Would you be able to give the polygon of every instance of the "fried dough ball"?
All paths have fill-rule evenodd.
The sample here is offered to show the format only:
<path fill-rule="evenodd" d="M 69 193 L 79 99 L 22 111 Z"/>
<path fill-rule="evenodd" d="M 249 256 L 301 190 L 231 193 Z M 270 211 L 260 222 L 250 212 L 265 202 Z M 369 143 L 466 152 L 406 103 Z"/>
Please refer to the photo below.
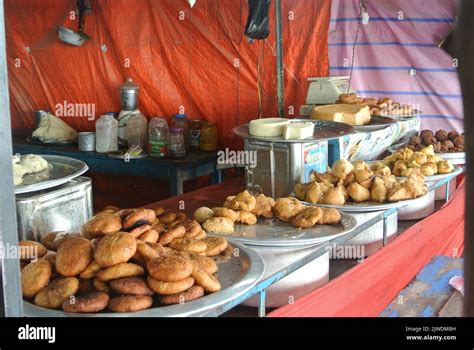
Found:
<path fill-rule="evenodd" d="M 321 218 L 323 213 L 321 208 L 313 207 L 309 207 L 300 212 L 292 221 L 293 226 L 297 227 L 298 228 L 309 228 L 314 226 Z"/>
<path fill-rule="evenodd" d="M 256 200 L 248 191 L 244 191 L 235 196 L 236 197 L 231 201 L 230 205 L 230 209 L 238 211 L 238 210 L 251 211 L 255 208 L 256 202 Z"/>
<path fill-rule="evenodd" d="M 257 221 L 257 218 L 253 213 L 245 211 L 239 211 L 238 214 L 239 216 L 238 221 L 243 224 L 250 225 L 255 225 Z"/>
<path fill-rule="evenodd" d="M 427 162 L 421 166 L 421 171 L 424 176 L 432 176 L 437 174 L 438 168 L 436 163 L 431 162 Z"/>
<path fill-rule="evenodd" d="M 413 159 L 418 165 L 422 165 L 426 163 L 427 161 L 427 155 L 425 153 L 421 152 L 415 152 L 413 155 Z"/>
<path fill-rule="evenodd" d="M 407 164 L 403 161 L 396 161 L 393 167 L 393 172 L 392 170 L 393 175 L 397 176 L 401 176 L 402 172 L 409 168 L 408 167 Z"/>
<path fill-rule="evenodd" d="M 454 168 L 453 164 L 448 160 L 445 160 L 438 162 L 437 167 L 438 165 L 438 174 L 445 174 L 453 172 Z"/>
<path fill-rule="evenodd" d="M 433 137 L 435 136 L 433 132 L 430 130 L 422 130 L 420 133 L 420 138 L 422 139 L 426 137 Z"/>
<path fill-rule="evenodd" d="M 450 141 L 454 141 L 455 138 L 459 136 L 459 133 L 458 132 L 453 130 L 454 131 L 450 131 L 448 134 L 448 138 Z"/>
<path fill-rule="evenodd" d="M 354 202 L 358 203 L 362 202 L 369 201 L 371 197 L 371 194 L 369 190 L 365 187 L 355 182 L 355 183 L 351 184 L 347 189 L 347 192 Z"/>
<path fill-rule="evenodd" d="M 226 199 L 224 204 L 223 207 L 228 208 L 230 208 L 232 200 L 237 196 L 228 196 Z"/>
<path fill-rule="evenodd" d="M 344 180 L 348 174 L 354 170 L 354 166 L 348 161 L 344 159 L 341 159 L 336 161 L 333 165 L 332 170 L 332 174 L 340 179 Z"/>
<path fill-rule="evenodd" d="M 433 145 L 428 145 L 430 146 L 423 147 L 420 151 L 420 152 L 425 154 L 427 157 L 436 155 L 435 154 L 434 147 Z"/>
<path fill-rule="evenodd" d="M 448 132 L 444 130 L 439 130 L 435 133 L 435 137 L 438 141 L 442 142 L 448 140 Z"/>
<path fill-rule="evenodd" d="M 273 198 L 265 196 L 264 194 L 259 194 L 259 195 L 255 197 L 256 201 L 256 204 L 254 208 L 251 212 L 253 214 L 257 216 L 263 216 L 267 218 L 271 218 L 273 216 L 272 209 L 275 204 L 275 202 Z"/>
<path fill-rule="evenodd" d="M 214 217 L 223 217 L 228 219 L 232 221 L 233 222 L 237 221 L 239 219 L 239 215 L 238 212 L 234 211 L 234 210 L 222 207 L 214 207 L 216 208 L 212 208 L 214 215 Z"/>
<path fill-rule="evenodd" d="M 303 206 L 299 200 L 295 198 L 289 197 L 280 198 L 275 201 L 275 206 L 273 207 L 273 211 L 276 217 L 280 220 L 286 222 L 290 221 L 303 210 Z"/>
<path fill-rule="evenodd" d="M 215 215 L 214 214 L 213 210 L 207 207 L 201 207 L 197 209 L 196 209 L 193 215 L 194 218 L 197 222 L 202 224 L 202 223 L 211 218 Z"/>
<path fill-rule="evenodd" d="M 341 219 L 341 215 L 339 211 L 337 209 L 333 208 L 321 208 L 322 212 L 322 216 L 318 222 L 316 222 L 320 225 L 334 225 L 340 223 Z"/>

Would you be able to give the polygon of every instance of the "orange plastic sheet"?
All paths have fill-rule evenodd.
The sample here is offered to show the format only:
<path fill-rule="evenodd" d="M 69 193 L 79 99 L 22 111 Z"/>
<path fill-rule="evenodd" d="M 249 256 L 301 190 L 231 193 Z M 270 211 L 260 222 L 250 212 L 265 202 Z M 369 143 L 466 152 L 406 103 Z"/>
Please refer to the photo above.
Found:
<path fill-rule="evenodd" d="M 308 317 L 312 316 L 327 317 L 354 317 L 358 316 L 377 317 L 397 295 L 435 255 L 461 256 L 464 246 L 464 220 L 465 182 L 463 181 L 451 200 L 442 209 L 411 227 L 387 246 L 361 263 L 317 290 L 298 300 L 293 304 L 282 307 L 269 314 L 270 317 Z"/>
<path fill-rule="evenodd" d="M 170 116 L 178 111 L 181 106 L 191 118 L 202 118 L 217 122 L 221 141 L 229 147 L 234 144 L 231 128 L 255 118 L 259 115 L 259 101 L 257 91 L 257 63 L 260 56 L 262 91 L 261 107 L 265 116 L 277 115 L 274 20 L 273 1 L 270 13 L 271 36 L 265 41 L 250 44 L 243 34 L 248 12 L 247 0 L 198 0 L 192 9 L 186 0 L 91 0 L 93 13 L 87 16 L 84 30 L 92 39 L 82 47 L 73 47 L 59 41 L 56 26 L 62 24 L 77 31 L 77 20 L 72 20 L 66 15 L 74 8 L 75 0 L 6 0 L 5 5 L 9 74 L 13 128 L 32 128 L 34 124 L 32 111 L 45 108 L 53 110 L 58 103 L 87 103 L 96 105 L 96 115 L 106 111 L 120 111 L 118 88 L 127 77 L 132 77 L 141 88 L 139 108 L 148 116 Z M 285 113 L 297 115 L 299 107 L 304 101 L 307 88 L 307 77 L 329 75 L 327 36 L 330 16 L 331 0 L 282 0 L 285 77 Z M 78 131 L 94 130 L 94 121 L 79 115 L 63 119 Z"/>

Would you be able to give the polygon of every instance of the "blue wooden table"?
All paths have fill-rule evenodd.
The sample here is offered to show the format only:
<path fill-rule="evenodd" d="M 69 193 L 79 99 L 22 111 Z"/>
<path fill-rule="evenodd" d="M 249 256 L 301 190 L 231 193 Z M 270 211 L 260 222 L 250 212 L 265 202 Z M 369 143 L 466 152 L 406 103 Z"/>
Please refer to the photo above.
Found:
<path fill-rule="evenodd" d="M 85 162 L 89 167 L 91 172 L 126 175 L 148 177 L 168 181 L 171 196 L 175 196 L 183 194 L 183 182 L 195 178 L 206 175 L 210 175 L 210 184 L 213 184 L 222 182 L 222 171 L 217 169 L 217 152 L 191 151 L 184 159 L 155 159 L 149 158 L 139 159 L 135 159 L 128 161 L 110 158 L 106 154 L 102 154 L 94 152 L 83 152 L 78 150 L 77 145 L 73 146 L 55 146 L 32 143 L 28 142 L 24 135 L 18 135 L 13 137 L 13 152 L 21 154 L 43 154 L 56 155 L 74 158 Z"/>

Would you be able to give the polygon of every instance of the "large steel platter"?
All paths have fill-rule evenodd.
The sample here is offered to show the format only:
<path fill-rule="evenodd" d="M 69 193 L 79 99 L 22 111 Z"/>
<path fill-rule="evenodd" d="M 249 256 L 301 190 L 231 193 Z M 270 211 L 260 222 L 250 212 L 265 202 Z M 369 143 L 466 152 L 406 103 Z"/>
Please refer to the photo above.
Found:
<path fill-rule="evenodd" d="M 200 316 L 204 315 L 211 310 L 235 299 L 247 292 L 262 278 L 265 270 L 265 265 L 260 255 L 253 250 L 237 242 L 232 242 L 227 249 L 224 255 L 217 258 L 216 261 L 219 267 L 217 277 L 221 284 L 222 288 L 220 291 L 210 294 L 198 299 L 181 304 L 166 306 L 157 306 L 143 311 L 127 313 L 117 313 L 103 312 L 91 314 L 78 314 L 66 313 L 62 311 L 51 310 L 36 306 L 29 302 L 24 301 L 23 305 L 24 311 L 24 315 L 28 317 L 179 317 Z"/>
<path fill-rule="evenodd" d="M 47 169 L 40 172 L 28 175 L 24 175 L 22 179 L 23 183 L 14 187 L 15 194 L 27 193 L 47 189 L 61 185 L 85 173 L 89 169 L 86 163 L 76 159 L 67 157 L 51 155 L 41 155 L 51 166 Z"/>
<path fill-rule="evenodd" d="M 371 132 L 383 129 L 398 122 L 394 119 L 389 117 L 377 116 L 372 116 L 370 123 L 366 125 L 356 126 L 354 127 L 355 131 L 360 132 Z"/>
<path fill-rule="evenodd" d="M 233 129 L 234 134 L 245 139 L 250 139 L 268 142 L 289 143 L 307 143 L 313 141 L 318 141 L 334 139 L 350 134 L 354 132 L 354 128 L 347 124 L 335 122 L 306 119 L 292 119 L 289 123 L 302 122 L 310 122 L 314 123 L 314 128 L 313 139 L 286 140 L 281 137 L 260 137 L 254 136 L 249 133 L 249 124 L 245 124 L 238 126 Z"/>
<path fill-rule="evenodd" d="M 286 223 L 276 219 L 265 219 L 259 218 L 257 224 L 251 225 L 235 224 L 233 234 L 221 235 L 209 232 L 210 235 L 218 235 L 246 244 L 256 246 L 271 246 L 275 247 L 304 246 L 323 243 L 350 232 L 357 227 L 357 222 L 355 218 L 347 214 L 341 213 L 341 223 L 337 225 L 316 225 L 315 227 L 307 229 L 300 229 L 296 228 L 290 223 Z"/>

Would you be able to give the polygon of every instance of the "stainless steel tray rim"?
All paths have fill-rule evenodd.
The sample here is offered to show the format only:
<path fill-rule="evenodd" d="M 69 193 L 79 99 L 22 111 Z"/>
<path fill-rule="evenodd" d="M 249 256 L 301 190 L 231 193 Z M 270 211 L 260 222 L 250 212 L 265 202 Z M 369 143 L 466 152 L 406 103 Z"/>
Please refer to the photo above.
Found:
<path fill-rule="evenodd" d="M 235 283 L 215 293 L 209 294 L 199 299 L 181 304 L 157 307 L 137 312 L 121 313 L 104 313 L 84 314 L 66 313 L 62 311 L 46 309 L 32 304 L 26 301 L 23 302 L 25 317 L 179 317 L 202 316 L 211 310 L 235 299 L 244 294 L 254 287 L 263 276 L 265 272 L 265 264 L 261 256 L 255 251 L 238 242 L 231 242 L 233 247 L 239 249 L 240 254 L 244 253 L 247 257 L 249 261 L 249 268 L 244 276 Z"/>

